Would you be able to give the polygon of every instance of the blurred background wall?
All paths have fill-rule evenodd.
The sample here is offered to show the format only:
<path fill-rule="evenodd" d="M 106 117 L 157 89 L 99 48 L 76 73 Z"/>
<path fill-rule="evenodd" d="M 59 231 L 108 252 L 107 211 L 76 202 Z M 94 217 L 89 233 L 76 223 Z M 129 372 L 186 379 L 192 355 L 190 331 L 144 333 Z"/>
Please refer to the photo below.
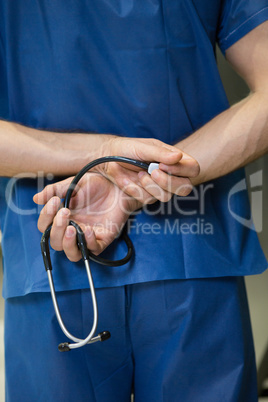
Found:
<path fill-rule="evenodd" d="M 266 380 L 266 386 L 268 390 L 267 376 L 268 378 L 268 316 L 267 312 L 268 304 L 268 270 L 261 275 L 248 277 L 246 279 L 251 316 L 257 361 L 259 381 L 259 389 L 263 388 L 263 384 Z M 258 235 L 264 251 L 268 260 L 268 155 L 265 156 L 247 166 L 246 170 L 248 181 L 249 194 L 250 200 L 254 190 L 250 186 L 249 176 L 256 172 L 262 171 L 262 177 L 263 207 L 262 205 L 263 226 L 262 230 Z M 236 103 L 248 94 L 249 90 L 244 82 L 232 69 L 225 60 L 219 50 L 217 53 L 218 63 L 221 75 L 230 104 Z M 256 211 L 252 210 L 253 216 Z"/>

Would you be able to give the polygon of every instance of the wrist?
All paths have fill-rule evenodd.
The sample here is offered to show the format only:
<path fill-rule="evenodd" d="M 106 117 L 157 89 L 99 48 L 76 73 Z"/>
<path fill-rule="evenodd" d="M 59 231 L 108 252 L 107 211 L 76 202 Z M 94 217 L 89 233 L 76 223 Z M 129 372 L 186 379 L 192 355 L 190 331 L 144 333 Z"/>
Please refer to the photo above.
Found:
<path fill-rule="evenodd" d="M 100 154 L 102 154 L 98 157 L 113 156 L 118 156 L 117 145 L 119 137 L 115 135 L 105 135 L 105 139 L 102 145 L 102 149 L 100 150 Z"/>
<path fill-rule="evenodd" d="M 112 145 L 116 137 L 115 135 L 105 134 L 84 134 L 84 143 L 83 147 L 82 156 L 80 153 L 80 162 L 81 166 L 80 168 L 93 161 L 104 157 L 112 155 Z M 104 164 L 104 163 L 98 165 L 91 170 L 103 174 Z"/>
<path fill-rule="evenodd" d="M 94 157 L 91 157 L 91 160 L 93 160 L 104 157 L 111 156 L 120 156 L 120 152 L 117 145 L 118 143 L 118 139 L 119 137 L 115 135 L 103 135 L 104 139 L 101 145 L 98 149 L 95 150 Z M 109 164 L 112 162 L 107 162 L 96 166 L 93 170 L 107 177 L 109 176 L 107 173 L 109 169 Z"/>

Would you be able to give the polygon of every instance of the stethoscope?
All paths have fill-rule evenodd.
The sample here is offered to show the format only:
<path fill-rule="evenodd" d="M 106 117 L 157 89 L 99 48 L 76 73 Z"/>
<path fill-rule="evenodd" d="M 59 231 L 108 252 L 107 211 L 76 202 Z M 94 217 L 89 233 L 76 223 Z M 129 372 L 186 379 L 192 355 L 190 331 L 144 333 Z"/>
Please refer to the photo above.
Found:
<path fill-rule="evenodd" d="M 59 344 L 58 349 L 62 352 L 81 347 L 85 345 L 109 339 L 111 335 L 109 331 L 104 331 L 95 336 L 98 320 L 98 308 L 95 290 L 89 262 L 91 260 L 105 266 L 121 266 L 127 263 L 130 259 L 133 253 L 134 249 L 131 239 L 129 237 L 125 228 L 122 231 L 119 238 L 125 241 L 128 250 L 126 256 L 119 260 L 113 261 L 95 255 L 87 248 L 84 233 L 78 224 L 71 220 L 69 224 L 73 226 L 76 230 L 77 236 L 77 243 L 82 255 L 84 262 L 88 279 L 93 308 L 93 320 L 92 327 L 86 338 L 82 339 L 76 337 L 67 330 L 62 318 L 57 300 L 52 273 L 52 265 L 50 255 L 49 241 L 52 224 L 48 226 L 42 236 L 41 243 L 41 249 L 45 267 L 48 277 L 52 300 L 58 322 L 63 332 L 73 343 L 67 342 Z M 63 204 L 64 208 L 69 208 L 70 201 L 73 193 L 80 179 L 92 168 L 102 163 L 111 162 L 118 162 L 130 164 L 145 170 L 150 174 L 154 169 L 158 169 L 159 163 L 147 163 L 132 159 L 119 156 L 107 156 L 95 160 L 84 166 L 74 178 L 68 188 Z"/>

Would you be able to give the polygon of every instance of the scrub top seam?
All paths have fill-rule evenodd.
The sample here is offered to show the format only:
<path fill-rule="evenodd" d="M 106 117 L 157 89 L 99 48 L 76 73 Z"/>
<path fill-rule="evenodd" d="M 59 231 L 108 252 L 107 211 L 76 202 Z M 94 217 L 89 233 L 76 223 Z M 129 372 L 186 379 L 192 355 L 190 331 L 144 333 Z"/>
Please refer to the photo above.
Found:
<path fill-rule="evenodd" d="M 265 7 L 260 10 L 252 15 L 244 21 L 237 27 L 227 34 L 223 39 L 219 39 L 218 43 L 220 48 L 224 55 L 227 49 L 235 43 L 241 39 L 252 30 L 268 20 L 268 7 Z"/>
<path fill-rule="evenodd" d="M 164 8 L 164 1 L 166 0 L 162 0 L 161 3 L 161 8 L 163 24 L 165 40 L 166 47 L 165 51 L 166 59 L 167 77 L 168 95 L 168 130 L 169 144 L 171 144 L 171 102 L 170 83 L 170 64 L 168 54 L 168 41 L 167 28 L 165 15 Z"/>
<path fill-rule="evenodd" d="M 262 13 L 263 11 L 268 10 L 268 7 L 264 7 L 263 9 L 255 13 L 250 17 L 242 23 L 227 35 L 223 38 L 221 42 L 224 42 L 228 40 L 230 36 L 234 35 L 235 33 L 251 20 L 257 16 L 258 15 Z"/>

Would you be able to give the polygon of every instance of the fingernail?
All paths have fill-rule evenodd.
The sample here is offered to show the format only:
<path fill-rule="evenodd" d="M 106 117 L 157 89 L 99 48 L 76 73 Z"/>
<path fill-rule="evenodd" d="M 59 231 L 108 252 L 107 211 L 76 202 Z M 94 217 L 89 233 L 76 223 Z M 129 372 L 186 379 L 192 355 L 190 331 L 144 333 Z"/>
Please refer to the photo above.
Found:
<path fill-rule="evenodd" d="M 69 227 L 71 226 L 67 227 L 66 231 L 65 233 L 66 237 L 70 238 L 74 237 L 75 233 L 73 229 L 73 227 Z"/>
<path fill-rule="evenodd" d="M 159 171 L 160 170 L 157 169 L 153 170 L 153 171 L 151 175 L 151 177 L 156 179 L 157 178 L 159 177 Z"/>
<path fill-rule="evenodd" d="M 53 205 L 57 205 L 58 203 L 58 198 L 57 197 L 53 197 L 51 201 Z"/>
<path fill-rule="evenodd" d="M 70 214 L 70 211 L 66 208 L 62 208 L 61 210 L 61 214 L 67 216 L 71 215 Z"/>
<path fill-rule="evenodd" d="M 142 171 L 138 173 L 138 178 L 141 179 L 142 179 L 143 176 L 146 175 L 146 172 Z"/>
<path fill-rule="evenodd" d="M 161 163 L 159 167 L 160 167 L 161 170 L 168 170 L 169 168 L 169 166 L 163 163 Z"/>

